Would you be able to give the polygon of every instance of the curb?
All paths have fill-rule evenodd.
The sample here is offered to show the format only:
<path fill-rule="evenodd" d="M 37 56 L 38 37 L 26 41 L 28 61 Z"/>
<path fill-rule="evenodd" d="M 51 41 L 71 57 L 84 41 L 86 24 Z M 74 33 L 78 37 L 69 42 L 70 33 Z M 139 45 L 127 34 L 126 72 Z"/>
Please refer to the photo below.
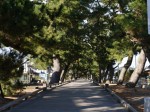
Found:
<path fill-rule="evenodd" d="M 116 94 L 115 93 L 115 92 L 108 88 L 105 88 L 107 91 L 111 93 L 111 95 L 115 97 L 116 100 L 117 98 L 117 101 L 123 105 L 129 112 L 139 112 L 137 110 L 132 107 L 132 106 L 119 96 Z"/>
<path fill-rule="evenodd" d="M 115 92 L 108 88 L 107 89 L 108 85 L 105 85 L 103 86 L 96 82 L 92 82 L 100 86 L 110 93 L 117 101 L 118 102 L 122 104 L 124 108 L 125 107 L 128 111 L 129 112 L 139 112 L 137 110 L 132 107 L 132 106 L 119 96 L 116 94 L 115 93 Z"/>
<path fill-rule="evenodd" d="M 7 110 L 8 110 L 23 102 L 31 98 L 32 97 L 33 97 L 39 93 L 43 92 L 43 91 L 47 90 L 47 87 L 43 87 L 45 88 L 40 88 L 40 89 L 29 94 L 27 94 L 17 99 L 6 104 L 1 107 L 0 108 L 0 112 Z M 50 88 L 50 90 L 55 89 L 57 87 L 58 87 L 62 86 L 71 82 L 72 81 L 67 81 L 63 83 L 57 83 L 57 86 L 55 83 L 55 87 Z"/>

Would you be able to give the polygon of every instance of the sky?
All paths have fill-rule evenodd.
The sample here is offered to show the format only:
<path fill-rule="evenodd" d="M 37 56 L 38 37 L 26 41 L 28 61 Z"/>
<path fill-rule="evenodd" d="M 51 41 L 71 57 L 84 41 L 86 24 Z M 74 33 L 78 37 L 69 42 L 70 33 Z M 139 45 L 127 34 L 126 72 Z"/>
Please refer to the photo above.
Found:
<path fill-rule="evenodd" d="M 0 48 L 0 54 L 1 54 L 5 52 L 6 54 L 6 52 L 9 53 L 12 48 L 8 47 L 3 47 L 5 48 Z"/>
<path fill-rule="evenodd" d="M 139 54 L 135 55 L 133 57 L 132 63 L 130 67 L 135 68 L 135 67 L 138 63 L 138 60 Z M 119 68 L 123 67 L 124 65 L 127 61 L 128 57 L 124 57 L 126 58 L 123 58 L 122 62 L 119 64 Z M 145 67 L 144 68 L 148 67 L 150 64 L 148 60 L 146 60 Z"/>

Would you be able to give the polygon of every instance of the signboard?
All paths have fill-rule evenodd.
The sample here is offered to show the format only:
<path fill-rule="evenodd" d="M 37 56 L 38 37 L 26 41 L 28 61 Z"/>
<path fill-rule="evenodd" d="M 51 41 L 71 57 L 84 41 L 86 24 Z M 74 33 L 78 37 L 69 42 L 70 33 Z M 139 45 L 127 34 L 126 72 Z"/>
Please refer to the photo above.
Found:
<path fill-rule="evenodd" d="M 148 34 L 150 34 L 150 0 L 147 0 L 147 9 L 148 21 Z"/>

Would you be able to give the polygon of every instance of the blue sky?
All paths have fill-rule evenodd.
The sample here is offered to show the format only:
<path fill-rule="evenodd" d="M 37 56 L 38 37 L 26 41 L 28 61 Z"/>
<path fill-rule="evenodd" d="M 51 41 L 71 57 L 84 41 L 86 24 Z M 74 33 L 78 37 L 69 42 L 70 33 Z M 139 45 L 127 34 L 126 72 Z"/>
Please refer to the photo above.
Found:
<path fill-rule="evenodd" d="M 136 68 L 134 67 L 138 64 L 138 60 L 139 54 L 135 55 L 134 55 L 131 66 L 132 68 Z M 127 61 L 128 57 L 124 57 L 126 58 L 123 58 L 122 62 L 119 64 L 119 68 L 123 67 L 124 65 Z M 149 66 L 150 64 L 148 60 L 146 60 L 145 67 L 145 68 Z"/>

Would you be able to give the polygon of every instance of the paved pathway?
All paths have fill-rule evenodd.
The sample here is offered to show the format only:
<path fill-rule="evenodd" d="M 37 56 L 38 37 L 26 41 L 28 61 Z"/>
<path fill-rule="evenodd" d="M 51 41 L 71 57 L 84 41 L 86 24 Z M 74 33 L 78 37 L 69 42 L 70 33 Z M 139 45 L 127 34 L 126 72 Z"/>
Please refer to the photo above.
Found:
<path fill-rule="evenodd" d="M 8 111 L 9 112 L 127 112 L 123 107 L 114 100 L 108 92 L 101 88 L 92 84 L 91 82 L 81 79 L 83 80 L 78 80 L 76 81 L 63 86 L 52 90 L 48 90 L 39 94 L 35 97 L 24 102 Z"/>

